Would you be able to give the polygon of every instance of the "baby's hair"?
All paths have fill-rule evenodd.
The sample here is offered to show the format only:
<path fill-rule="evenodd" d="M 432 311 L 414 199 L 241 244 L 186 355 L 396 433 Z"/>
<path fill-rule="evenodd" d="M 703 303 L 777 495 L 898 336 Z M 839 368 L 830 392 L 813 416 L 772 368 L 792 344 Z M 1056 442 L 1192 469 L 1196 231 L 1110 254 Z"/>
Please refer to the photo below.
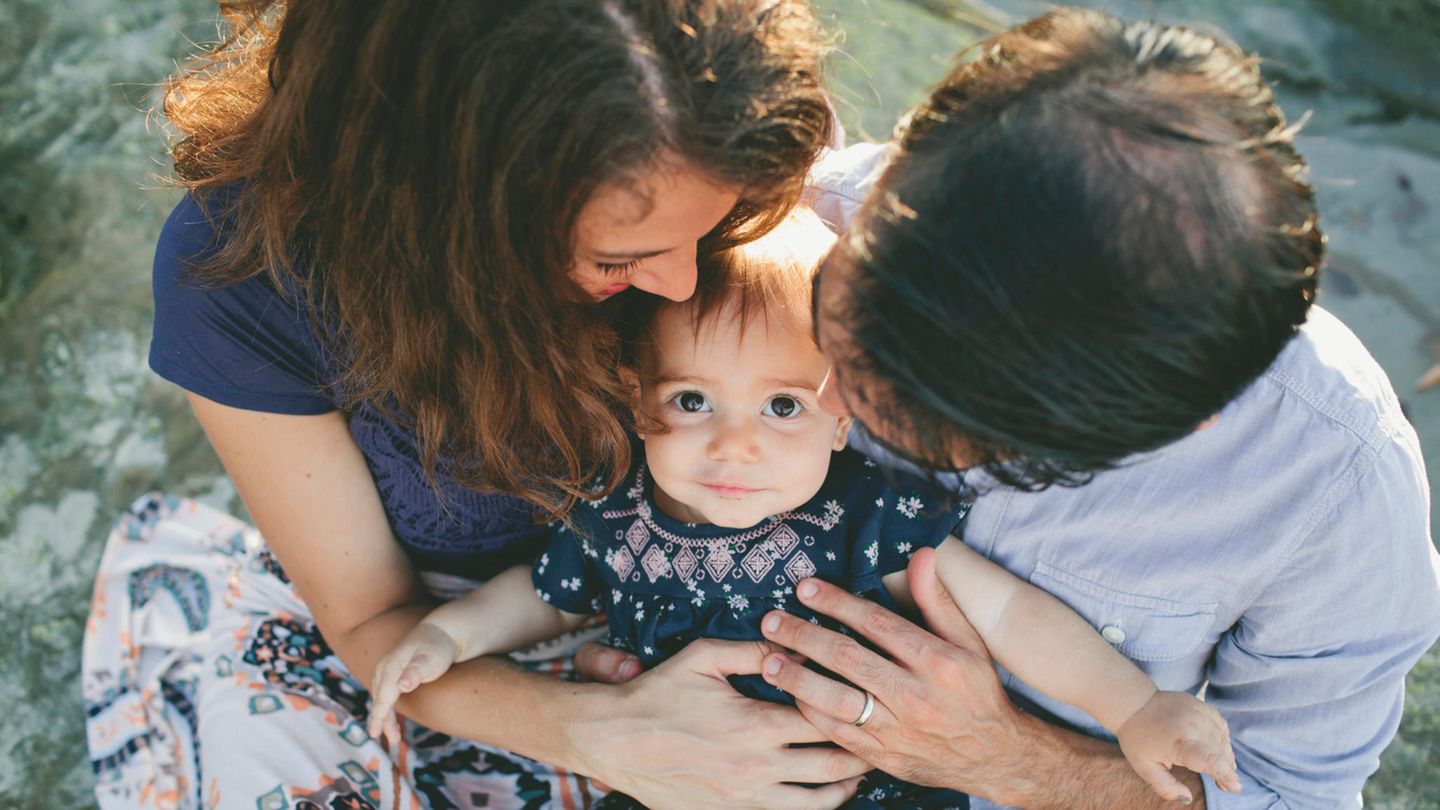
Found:
<path fill-rule="evenodd" d="M 813 281 L 820 263 L 835 241 L 835 235 L 811 210 L 802 208 L 794 211 L 776 228 L 760 239 L 699 258 L 699 281 L 695 294 L 684 302 L 661 304 L 655 314 L 678 308 L 686 315 L 697 334 L 707 325 L 722 317 L 739 318 L 741 334 L 757 321 L 780 320 L 787 327 L 811 334 L 811 298 Z"/>

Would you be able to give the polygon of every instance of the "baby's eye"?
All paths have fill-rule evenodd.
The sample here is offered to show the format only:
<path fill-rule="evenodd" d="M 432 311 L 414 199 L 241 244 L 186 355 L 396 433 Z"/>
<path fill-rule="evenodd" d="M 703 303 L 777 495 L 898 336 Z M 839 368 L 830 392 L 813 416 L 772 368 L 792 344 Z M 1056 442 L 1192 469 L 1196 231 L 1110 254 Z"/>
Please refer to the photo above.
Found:
<path fill-rule="evenodd" d="M 670 400 L 682 411 L 688 413 L 701 413 L 711 411 L 710 406 L 703 394 L 693 391 L 685 391 L 677 394 Z"/>
<path fill-rule="evenodd" d="M 788 419 L 802 413 L 805 407 L 794 397 L 779 394 L 768 401 L 764 410 L 764 415 L 776 417 L 782 419 Z"/>

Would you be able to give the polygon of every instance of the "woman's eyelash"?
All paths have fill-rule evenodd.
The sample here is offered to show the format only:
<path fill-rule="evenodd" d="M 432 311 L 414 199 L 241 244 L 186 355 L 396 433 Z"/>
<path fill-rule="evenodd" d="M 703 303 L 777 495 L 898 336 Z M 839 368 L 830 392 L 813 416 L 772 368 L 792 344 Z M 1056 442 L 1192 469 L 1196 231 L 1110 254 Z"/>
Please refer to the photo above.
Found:
<path fill-rule="evenodd" d="M 597 263 L 597 267 L 604 273 L 608 275 L 617 275 L 626 273 L 632 270 L 639 264 L 639 259 L 627 262 L 618 264 Z"/>

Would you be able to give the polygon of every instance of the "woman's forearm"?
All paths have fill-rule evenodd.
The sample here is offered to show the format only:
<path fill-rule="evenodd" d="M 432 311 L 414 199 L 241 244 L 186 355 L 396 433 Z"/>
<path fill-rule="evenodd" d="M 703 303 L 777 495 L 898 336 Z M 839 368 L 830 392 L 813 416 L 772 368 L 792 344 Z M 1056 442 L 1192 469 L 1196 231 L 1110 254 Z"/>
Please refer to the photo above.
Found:
<path fill-rule="evenodd" d="M 331 647 L 358 681 L 371 685 L 378 664 L 434 607 L 392 532 L 367 465 L 341 412 L 309 416 L 278 415 L 232 408 L 189 393 L 189 401 L 262 533 Z M 492 743 L 558 765 L 578 770 L 577 750 L 593 750 L 594 746 L 571 746 L 566 719 L 588 715 L 582 709 L 599 704 L 577 698 L 591 689 L 524 672 L 499 659 L 476 659 L 399 701 L 399 710 L 430 727 L 465 738 Z"/>

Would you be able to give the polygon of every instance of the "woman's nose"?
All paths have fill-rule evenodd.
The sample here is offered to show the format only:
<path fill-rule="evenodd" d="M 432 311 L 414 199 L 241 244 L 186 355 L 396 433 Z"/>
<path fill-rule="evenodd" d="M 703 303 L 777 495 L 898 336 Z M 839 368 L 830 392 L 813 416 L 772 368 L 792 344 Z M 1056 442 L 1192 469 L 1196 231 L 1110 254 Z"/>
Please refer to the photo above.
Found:
<path fill-rule="evenodd" d="M 672 301 L 680 302 L 689 299 L 696 289 L 697 279 L 696 244 L 691 244 L 685 248 L 680 248 L 644 262 L 634 278 L 633 283 L 635 287 Z"/>

